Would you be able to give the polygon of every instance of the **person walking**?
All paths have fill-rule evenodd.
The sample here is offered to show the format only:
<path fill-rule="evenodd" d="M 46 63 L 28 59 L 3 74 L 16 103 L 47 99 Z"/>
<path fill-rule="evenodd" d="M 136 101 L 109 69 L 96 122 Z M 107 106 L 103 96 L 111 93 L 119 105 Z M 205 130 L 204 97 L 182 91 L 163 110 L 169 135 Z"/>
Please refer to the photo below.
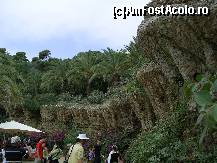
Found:
<path fill-rule="evenodd" d="M 120 155 L 118 151 L 118 149 L 116 145 L 113 145 L 112 148 L 112 150 L 109 154 L 107 161 L 109 163 L 118 163 L 120 159 Z"/>
<path fill-rule="evenodd" d="M 94 163 L 95 154 L 94 151 L 94 147 L 90 146 L 89 148 L 88 157 L 88 163 Z"/>
<path fill-rule="evenodd" d="M 43 147 L 44 145 L 42 144 L 45 144 L 45 139 L 40 139 L 38 143 L 36 144 L 35 159 L 35 163 L 42 163 L 43 157 Z"/>
<path fill-rule="evenodd" d="M 48 150 L 46 146 L 45 147 L 45 143 L 43 143 L 42 146 L 43 152 L 43 156 L 42 163 L 47 163 L 48 154 Z"/>
<path fill-rule="evenodd" d="M 101 144 L 100 140 L 97 140 L 97 142 L 95 146 L 94 147 L 95 156 L 94 163 L 101 163 Z"/>
<path fill-rule="evenodd" d="M 84 159 L 84 150 L 83 145 L 90 139 L 85 135 L 87 134 L 79 134 L 79 136 L 77 138 L 77 143 L 74 145 L 72 145 L 68 153 L 69 156 L 68 163 L 83 163 Z"/>
<path fill-rule="evenodd" d="M 58 161 L 61 157 L 63 153 L 64 152 L 60 149 L 60 145 L 56 142 L 53 148 L 48 157 L 50 162 L 48 163 L 59 163 L 59 161 Z"/>
<path fill-rule="evenodd" d="M 25 148 L 28 152 L 28 158 L 34 158 L 34 153 L 33 149 L 31 145 L 31 142 L 27 142 L 25 145 Z"/>

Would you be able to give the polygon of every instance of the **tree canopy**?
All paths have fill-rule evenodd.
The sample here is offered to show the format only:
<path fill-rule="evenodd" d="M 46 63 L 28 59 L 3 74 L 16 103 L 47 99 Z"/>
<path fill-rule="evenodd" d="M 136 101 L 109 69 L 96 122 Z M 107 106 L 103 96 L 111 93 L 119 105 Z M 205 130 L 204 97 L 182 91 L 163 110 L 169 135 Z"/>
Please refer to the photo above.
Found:
<path fill-rule="evenodd" d="M 33 57 L 31 61 L 28 60 L 25 52 L 18 52 L 15 54 L 9 54 L 5 48 L 0 48 L 0 64 L 1 72 L 0 86 L 1 84 L 0 93 L 0 104 L 5 108 L 15 109 L 18 106 L 23 106 L 29 110 L 40 109 L 41 104 L 54 103 L 63 97 L 70 96 L 86 97 L 90 95 L 95 95 L 97 91 L 104 95 L 108 90 L 121 84 L 127 78 L 131 78 L 133 75 L 131 71 L 133 67 L 138 67 L 137 62 L 139 63 L 146 60 L 141 60 L 142 57 L 136 48 L 135 42 L 131 42 L 125 49 L 119 50 L 115 50 L 108 48 L 102 51 L 88 51 L 79 53 L 71 59 L 60 59 L 52 57 L 51 51 L 46 49 L 38 53 L 39 56 Z"/>

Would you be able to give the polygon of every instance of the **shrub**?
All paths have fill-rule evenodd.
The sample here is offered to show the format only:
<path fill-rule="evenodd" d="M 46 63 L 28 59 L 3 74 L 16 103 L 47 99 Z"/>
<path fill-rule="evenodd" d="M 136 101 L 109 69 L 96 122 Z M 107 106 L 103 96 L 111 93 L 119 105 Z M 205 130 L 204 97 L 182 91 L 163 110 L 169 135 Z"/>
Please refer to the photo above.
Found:
<path fill-rule="evenodd" d="M 193 83 L 186 85 L 185 89 L 185 93 L 189 98 L 190 94 L 193 98 L 193 101 L 196 103 L 199 114 L 196 124 L 197 125 L 199 125 L 203 127 L 203 131 L 202 131 L 200 140 L 200 144 L 202 143 L 204 138 L 207 134 L 209 132 L 211 133 L 217 129 L 217 75 L 211 75 L 207 74 L 203 75 L 199 73 L 196 77 L 196 83 Z"/>
<path fill-rule="evenodd" d="M 171 115 L 167 120 L 156 125 L 151 132 L 145 132 L 140 134 L 137 139 L 133 140 L 125 156 L 127 161 L 127 162 L 131 163 L 154 162 L 165 162 L 169 161 L 174 162 L 178 160 L 180 161 L 183 160 L 186 155 L 186 151 L 184 146 L 183 146 L 182 142 L 179 138 L 181 132 L 185 126 L 185 107 L 181 106 L 173 113 Z"/>
<path fill-rule="evenodd" d="M 62 131 L 57 131 L 52 134 L 52 139 L 57 142 L 62 142 L 63 141 L 65 137 L 65 133 Z"/>
<path fill-rule="evenodd" d="M 76 142 L 76 138 L 78 135 L 78 134 L 75 128 L 72 128 L 72 129 L 68 131 L 69 132 L 65 135 L 64 139 L 64 143 L 65 145 L 70 144 L 74 144 Z"/>
<path fill-rule="evenodd" d="M 91 93 L 87 98 L 88 102 L 90 102 L 92 104 L 101 104 L 104 100 L 105 96 L 103 92 L 96 90 L 95 90 L 92 92 Z"/>
<path fill-rule="evenodd" d="M 58 101 L 60 101 L 69 102 L 74 100 L 72 95 L 71 95 L 68 93 L 63 93 L 59 95 L 58 96 Z"/>

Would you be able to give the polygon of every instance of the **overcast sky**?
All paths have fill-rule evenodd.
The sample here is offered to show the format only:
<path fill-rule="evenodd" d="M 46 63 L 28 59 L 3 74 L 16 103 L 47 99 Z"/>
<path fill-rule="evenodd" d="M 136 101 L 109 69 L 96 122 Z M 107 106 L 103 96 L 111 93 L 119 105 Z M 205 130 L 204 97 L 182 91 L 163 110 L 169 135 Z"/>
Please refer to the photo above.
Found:
<path fill-rule="evenodd" d="M 78 1 L 72 0 L 0 0 L 0 4 L 1 8 L 0 13 L 0 47 L 6 48 L 9 53 L 13 54 L 19 51 L 25 51 L 29 59 L 38 55 L 38 52 L 48 48 L 51 52 L 53 57 L 64 58 L 70 58 L 77 54 L 78 52 L 92 50 L 101 50 L 109 47 L 115 49 L 120 49 L 130 42 L 133 36 L 136 36 L 137 28 L 143 18 L 141 17 L 131 17 L 125 20 L 120 19 L 116 20 L 113 19 L 113 10 L 114 6 L 118 7 L 129 6 L 144 8 L 142 7 L 150 1 L 148 0 L 128 0 L 76 0 Z"/>

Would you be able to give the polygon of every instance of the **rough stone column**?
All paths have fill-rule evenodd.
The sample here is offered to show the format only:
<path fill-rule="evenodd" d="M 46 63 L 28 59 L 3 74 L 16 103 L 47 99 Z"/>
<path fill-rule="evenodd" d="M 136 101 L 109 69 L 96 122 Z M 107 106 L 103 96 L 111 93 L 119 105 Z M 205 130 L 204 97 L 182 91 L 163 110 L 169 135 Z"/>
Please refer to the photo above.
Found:
<path fill-rule="evenodd" d="M 175 103 L 173 96 L 175 91 L 177 90 L 173 90 L 174 87 L 171 87 L 171 83 L 168 82 L 168 80 L 162 72 L 159 66 L 154 63 L 151 63 L 138 72 L 138 77 L 144 86 L 145 91 L 148 97 L 153 108 L 153 110 L 157 119 L 160 119 L 164 118 L 176 103 Z"/>
<path fill-rule="evenodd" d="M 131 103 L 132 109 L 135 113 L 139 120 L 141 124 L 142 129 L 147 131 L 151 129 L 154 125 L 155 120 L 155 116 L 153 110 L 153 108 L 148 97 L 147 96 L 141 97 L 143 96 L 135 94 L 131 96 Z"/>

